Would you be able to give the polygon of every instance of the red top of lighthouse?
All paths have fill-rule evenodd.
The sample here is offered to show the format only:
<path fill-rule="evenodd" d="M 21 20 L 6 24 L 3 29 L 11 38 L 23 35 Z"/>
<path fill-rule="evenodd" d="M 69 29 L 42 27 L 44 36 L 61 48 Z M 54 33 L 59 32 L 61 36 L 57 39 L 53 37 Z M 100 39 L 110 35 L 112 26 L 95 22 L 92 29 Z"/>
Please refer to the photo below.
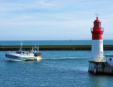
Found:
<path fill-rule="evenodd" d="M 103 38 L 103 31 L 104 33 L 102 26 L 101 28 L 101 23 L 99 19 L 98 18 L 97 16 L 96 19 L 94 22 L 94 26 L 91 32 L 92 32 L 92 40 L 102 40 Z"/>

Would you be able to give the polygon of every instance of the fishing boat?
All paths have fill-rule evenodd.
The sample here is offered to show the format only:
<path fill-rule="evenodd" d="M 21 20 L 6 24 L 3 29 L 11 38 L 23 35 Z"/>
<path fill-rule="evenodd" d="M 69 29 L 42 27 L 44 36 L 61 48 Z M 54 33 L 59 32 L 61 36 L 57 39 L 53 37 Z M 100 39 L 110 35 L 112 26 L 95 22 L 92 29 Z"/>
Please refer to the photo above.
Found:
<path fill-rule="evenodd" d="M 41 61 L 42 59 L 41 53 L 39 51 L 39 47 L 36 47 L 36 46 L 31 49 L 33 50 L 27 51 L 23 51 L 22 48 L 22 44 L 20 48 L 18 51 L 14 52 L 9 52 L 5 54 L 5 55 L 8 60 L 15 61 L 15 60 L 18 61 L 35 61 L 33 60 L 37 61 Z"/>

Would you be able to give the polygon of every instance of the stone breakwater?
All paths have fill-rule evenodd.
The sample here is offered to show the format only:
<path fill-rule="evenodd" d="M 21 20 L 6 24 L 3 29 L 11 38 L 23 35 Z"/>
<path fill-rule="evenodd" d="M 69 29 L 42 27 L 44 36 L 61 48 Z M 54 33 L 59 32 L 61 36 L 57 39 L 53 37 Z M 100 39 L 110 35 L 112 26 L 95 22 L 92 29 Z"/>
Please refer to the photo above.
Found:
<path fill-rule="evenodd" d="M 42 50 L 91 50 L 91 45 L 39 45 L 39 49 Z M 0 51 L 10 51 L 17 50 L 21 47 L 18 45 L 8 45 L 10 46 L 6 45 L 8 46 L 2 45 L 0 47 Z M 104 50 L 113 50 L 113 45 L 104 45 Z M 33 46 L 31 45 L 23 45 L 23 50 L 28 50 L 32 49 Z"/>

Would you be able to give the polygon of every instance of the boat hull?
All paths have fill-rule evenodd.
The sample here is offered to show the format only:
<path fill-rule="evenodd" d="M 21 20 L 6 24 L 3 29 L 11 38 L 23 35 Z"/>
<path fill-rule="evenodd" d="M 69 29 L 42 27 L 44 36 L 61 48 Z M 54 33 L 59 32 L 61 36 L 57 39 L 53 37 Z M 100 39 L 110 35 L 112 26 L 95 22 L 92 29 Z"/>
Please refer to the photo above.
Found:
<path fill-rule="evenodd" d="M 12 53 L 8 53 L 5 55 L 7 59 L 13 61 L 11 60 L 15 60 L 28 61 L 41 61 L 42 59 L 41 54 L 40 54 L 36 56 L 33 55 L 35 54 L 28 54 L 30 55 L 26 54 L 16 54 Z"/>

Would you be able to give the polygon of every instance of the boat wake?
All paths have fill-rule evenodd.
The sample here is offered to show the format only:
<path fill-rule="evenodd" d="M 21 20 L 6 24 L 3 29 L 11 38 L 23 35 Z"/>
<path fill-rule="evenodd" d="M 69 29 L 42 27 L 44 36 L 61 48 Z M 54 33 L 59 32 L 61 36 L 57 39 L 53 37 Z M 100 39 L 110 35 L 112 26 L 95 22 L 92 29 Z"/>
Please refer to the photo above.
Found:
<path fill-rule="evenodd" d="M 9 59 L 6 61 L 13 62 L 19 62 L 24 60 L 20 60 L 12 59 L 13 60 Z"/>
<path fill-rule="evenodd" d="M 43 60 L 86 60 L 90 58 L 88 57 L 64 57 L 60 58 L 43 58 Z"/>
<path fill-rule="evenodd" d="M 91 58 L 89 57 L 63 57 L 59 58 L 42 58 L 42 60 L 87 60 Z M 25 61 L 26 60 L 13 59 L 7 59 L 8 61 L 13 62 Z"/>

